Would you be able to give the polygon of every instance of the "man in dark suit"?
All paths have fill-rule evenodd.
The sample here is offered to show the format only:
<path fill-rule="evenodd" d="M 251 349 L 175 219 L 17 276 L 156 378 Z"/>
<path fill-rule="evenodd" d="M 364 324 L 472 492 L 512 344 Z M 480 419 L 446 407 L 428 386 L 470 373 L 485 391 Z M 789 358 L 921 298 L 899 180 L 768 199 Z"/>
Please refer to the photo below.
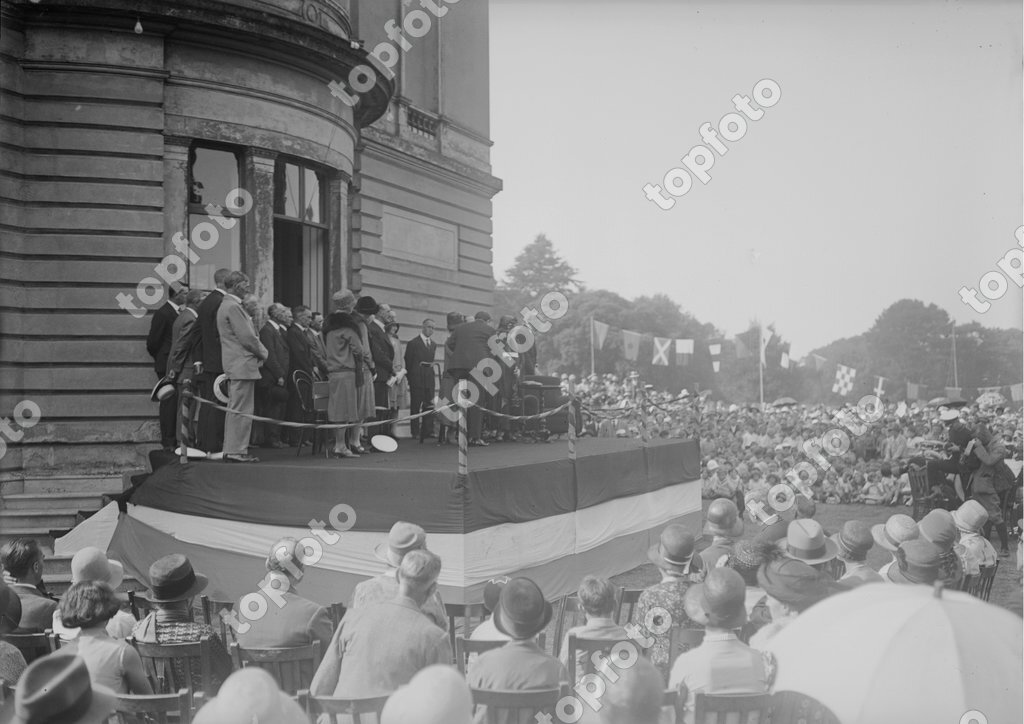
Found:
<path fill-rule="evenodd" d="M 481 438 L 482 413 L 480 408 L 488 405 L 489 395 L 486 390 L 472 379 L 471 373 L 481 360 L 491 356 L 489 341 L 497 332 L 489 323 L 491 317 L 487 312 L 481 311 L 475 315 L 474 321 L 465 323 L 456 327 L 449 336 L 445 346 L 450 350 L 449 369 L 457 380 L 468 379 L 479 391 L 478 404 L 468 408 L 467 417 L 468 433 L 471 445 L 484 447 L 488 444 Z"/>
<path fill-rule="evenodd" d="M 314 360 L 314 368 L 318 374 L 320 379 L 324 380 L 327 378 L 326 367 L 326 349 L 324 340 L 321 334 L 324 319 L 324 315 L 320 312 L 312 312 L 310 325 L 306 331 L 310 341 L 311 352 Z"/>
<path fill-rule="evenodd" d="M 256 387 L 256 414 L 278 420 L 284 419 L 285 410 L 288 397 L 286 382 L 290 367 L 290 350 L 285 336 L 292 321 L 292 312 L 281 303 L 274 303 L 268 309 L 268 320 L 261 328 L 259 334 L 260 340 L 268 351 L 268 358 L 261 370 L 261 378 Z M 280 448 L 285 446 L 281 439 L 281 428 L 277 425 L 258 423 L 254 428 L 254 444 L 275 448 Z"/>
<path fill-rule="evenodd" d="M 435 328 L 435 322 L 431 319 L 425 319 L 422 324 L 421 333 L 407 342 L 404 354 L 404 360 L 410 392 L 410 413 L 416 414 L 422 411 L 424 404 L 430 407 L 435 394 L 433 364 L 436 358 L 436 343 L 431 338 Z M 412 437 L 419 438 L 421 423 L 427 427 L 426 437 L 433 437 L 433 429 L 432 415 L 422 419 L 413 419 L 410 423 Z"/>
<path fill-rule="evenodd" d="M 355 310 L 366 318 L 370 350 L 374 365 L 374 396 L 378 410 L 377 420 L 387 420 L 388 392 L 389 388 L 387 382 L 395 373 L 393 368 L 394 358 L 394 349 L 388 337 L 383 322 L 377 317 L 380 307 L 372 296 L 364 296 L 357 300 Z M 384 426 L 376 425 L 370 428 L 370 435 L 385 433 Z"/>
<path fill-rule="evenodd" d="M 201 303 L 197 311 L 201 342 L 197 357 L 202 363 L 197 380 L 200 396 L 208 400 L 216 401 L 214 390 L 214 382 L 223 371 L 220 336 L 217 326 L 217 312 L 224 298 L 224 282 L 231 270 L 224 268 L 215 271 L 214 280 L 216 287 Z M 223 447 L 224 431 L 224 413 L 207 405 L 200 405 L 198 414 L 197 435 L 199 448 L 210 453 L 221 451 Z"/>
<path fill-rule="evenodd" d="M 198 308 L 206 294 L 203 290 L 192 290 L 187 293 L 184 306 L 174 322 L 172 329 L 172 343 L 167 365 L 167 378 L 180 387 L 184 381 L 194 378 L 194 363 L 199 357 L 201 342 L 201 333 L 198 321 Z M 195 435 L 194 418 L 189 421 L 189 445 L 194 445 Z M 175 407 L 181 408 L 181 397 L 175 397 Z M 181 410 L 176 409 L 176 423 L 180 424 L 177 413 Z"/>
<path fill-rule="evenodd" d="M 241 272 L 233 270 L 225 280 L 225 295 L 217 311 L 217 325 L 221 343 L 223 366 L 229 385 L 228 409 L 242 413 L 228 415 L 225 420 L 224 432 L 223 459 L 228 462 L 258 462 L 258 458 L 248 455 L 252 427 L 251 415 L 254 411 L 255 383 L 260 377 L 259 367 L 267 358 L 268 352 L 257 336 L 252 319 L 243 307 L 242 301 L 249 292 L 249 278 Z"/>
<path fill-rule="evenodd" d="M 167 365 L 172 342 L 173 326 L 184 303 L 188 288 L 174 283 L 170 288 L 168 300 L 153 313 L 147 341 L 147 350 L 154 360 L 155 370 L 158 380 L 167 375 Z M 162 447 L 166 450 L 171 450 L 175 447 L 176 437 L 176 396 L 172 395 L 159 402 L 159 418 Z"/>
<path fill-rule="evenodd" d="M 311 379 L 315 379 L 314 370 L 319 369 L 312 350 L 309 332 L 312 316 L 310 309 L 302 304 L 291 309 L 293 321 L 286 334 L 286 339 L 289 350 L 289 360 L 290 364 L 287 383 L 289 395 L 286 412 L 286 419 L 295 422 L 302 422 L 302 414 L 299 394 L 294 384 L 294 372 L 300 371 L 308 375 Z M 298 440 L 297 432 L 292 434 L 293 440 Z M 326 380 L 326 368 L 322 375 Z"/>

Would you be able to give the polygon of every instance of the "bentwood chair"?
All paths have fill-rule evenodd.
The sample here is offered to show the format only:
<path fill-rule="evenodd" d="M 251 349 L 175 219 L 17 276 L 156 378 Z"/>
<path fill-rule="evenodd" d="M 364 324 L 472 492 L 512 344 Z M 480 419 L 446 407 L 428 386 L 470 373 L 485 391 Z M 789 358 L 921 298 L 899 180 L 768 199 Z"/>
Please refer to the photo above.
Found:
<path fill-rule="evenodd" d="M 964 586 L 964 590 L 972 595 L 985 601 L 989 600 L 996 573 L 999 566 L 999 561 L 997 560 L 994 566 L 982 566 L 978 575 L 971 577 L 970 583 Z"/>
<path fill-rule="evenodd" d="M 193 674 L 197 667 L 201 684 L 201 691 L 208 692 L 213 691 L 212 639 L 204 637 L 197 642 L 163 644 L 140 642 L 132 638 L 126 639 L 137 650 L 142 660 L 144 670 L 149 678 L 155 693 L 170 694 L 185 688 L 192 689 Z"/>
<path fill-rule="evenodd" d="M 51 629 L 42 633 L 22 634 L 3 634 L 0 638 L 9 643 L 19 650 L 27 663 L 31 663 L 37 659 L 50 654 L 58 650 L 60 646 L 60 639 Z"/>
<path fill-rule="evenodd" d="M 177 693 L 152 695 L 118 695 L 114 715 L 118 724 L 189 724 L 192 720 L 192 696 L 189 690 L 182 688 Z"/>

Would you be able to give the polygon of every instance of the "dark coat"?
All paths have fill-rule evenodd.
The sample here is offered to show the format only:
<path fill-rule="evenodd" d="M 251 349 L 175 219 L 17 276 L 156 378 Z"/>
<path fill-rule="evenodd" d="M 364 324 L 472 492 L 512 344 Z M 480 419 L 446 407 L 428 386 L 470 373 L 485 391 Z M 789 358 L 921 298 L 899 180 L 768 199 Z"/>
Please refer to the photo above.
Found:
<path fill-rule="evenodd" d="M 451 353 L 448 363 L 448 369 L 473 369 L 482 359 L 492 356 L 488 341 L 496 334 L 496 330 L 484 321 L 475 320 L 457 326 L 450 334 L 446 344 Z"/>
<path fill-rule="evenodd" d="M 369 344 L 377 376 L 377 382 L 386 382 L 394 373 L 394 349 L 386 332 L 375 321 L 368 321 L 367 325 Z"/>
<path fill-rule="evenodd" d="M 222 354 L 220 336 L 217 324 L 217 312 L 224 298 L 223 290 L 214 290 L 203 299 L 198 309 L 198 320 L 202 342 L 197 358 L 202 360 L 205 374 L 216 376 L 223 372 Z"/>
<path fill-rule="evenodd" d="M 156 375 L 163 377 L 167 371 L 167 364 L 171 347 L 174 321 L 177 319 L 178 313 L 168 301 L 152 313 L 151 324 L 147 340 L 147 350 L 154 359 Z"/>
<path fill-rule="evenodd" d="M 295 371 L 303 371 L 312 378 L 313 374 L 314 362 L 309 338 L 297 324 L 293 324 L 286 333 L 286 338 L 289 351 L 289 360 L 290 364 L 288 376 L 290 380 Z"/>
<path fill-rule="evenodd" d="M 404 362 L 407 373 L 408 382 L 411 389 L 417 389 L 428 386 L 424 383 L 429 379 L 429 388 L 433 389 L 433 372 L 429 366 L 421 366 L 421 362 L 431 366 L 435 362 L 437 344 L 432 339 L 428 348 L 419 334 L 406 343 L 404 355 Z"/>
<path fill-rule="evenodd" d="M 269 376 L 268 382 L 275 385 L 278 379 L 287 379 L 290 368 L 290 352 L 288 344 L 284 336 L 268 321 L 262 327 L 259 334 L 261 341 L 268 350 L 268 357 L 262 369 L 265 377 Z"/>

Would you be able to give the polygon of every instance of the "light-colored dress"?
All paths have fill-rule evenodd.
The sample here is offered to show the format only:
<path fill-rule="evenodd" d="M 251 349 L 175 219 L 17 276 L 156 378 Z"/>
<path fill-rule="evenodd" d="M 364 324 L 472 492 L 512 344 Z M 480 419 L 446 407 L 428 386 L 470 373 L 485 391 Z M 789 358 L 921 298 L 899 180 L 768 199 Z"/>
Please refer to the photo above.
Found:
<path fill-rule="evenodd" d="M 389 409 L 398 409 L 409 406 L 407 374 L 401 376 L 398 382 L 389 387 L 388 398 L 389 396 L 388 405 Z M 397 335 L 388 335 L 394 352 L 393 373 L 398 376 L 405 368 L 402 348 L 402 344 Z"/>
<path fill-rule="evenodd" d="M 373 362 L 370 350 L 367 327 L 365 322 L 359 321 L 361 336 L 361 345 L 363 353 L 363 384 L 356 388 L 357 396 L 357 407 L 359 420 L 373 420 L 376 416 L 376 404 L 374 392 L 372 374 Z"/>

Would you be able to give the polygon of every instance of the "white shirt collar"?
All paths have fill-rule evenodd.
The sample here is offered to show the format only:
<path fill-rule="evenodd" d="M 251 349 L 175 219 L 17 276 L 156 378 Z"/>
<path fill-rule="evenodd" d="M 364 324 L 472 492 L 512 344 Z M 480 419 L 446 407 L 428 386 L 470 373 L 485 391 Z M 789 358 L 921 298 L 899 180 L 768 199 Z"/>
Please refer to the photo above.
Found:
<path fill-rule="evenodd" d="M 419 336 L 423 340 L 424 344 L 429 346 L 432 342 L 431 338 L 426 337 L 422 332 Z"/>
<path fill-rule="evenodd" d="M 195 309 L 186 306 L 184 309 L 184 312 L 191 312 L 193 316 L 198 317 L 197 311 Z"/>
<path fill-rule="evenodd" d="M 373 319 L 373 323 L 374 323 L 382 329 L 385 329 L 385 326 L 381 320 L 375 316 Z"/>
<path fill-rule="evenodd" d="M 240 304 L 241 304 L 241 298 L 229 292 L 224 291 L 226 292 L 223 292 L 224 296 L 233 299 Z"/>
<path fill-rule="evenodd" d="M 168 300 L 168 304 L 174 309 L 176 313 L 180 313 L 182 307 L 170 300 Z"/>

